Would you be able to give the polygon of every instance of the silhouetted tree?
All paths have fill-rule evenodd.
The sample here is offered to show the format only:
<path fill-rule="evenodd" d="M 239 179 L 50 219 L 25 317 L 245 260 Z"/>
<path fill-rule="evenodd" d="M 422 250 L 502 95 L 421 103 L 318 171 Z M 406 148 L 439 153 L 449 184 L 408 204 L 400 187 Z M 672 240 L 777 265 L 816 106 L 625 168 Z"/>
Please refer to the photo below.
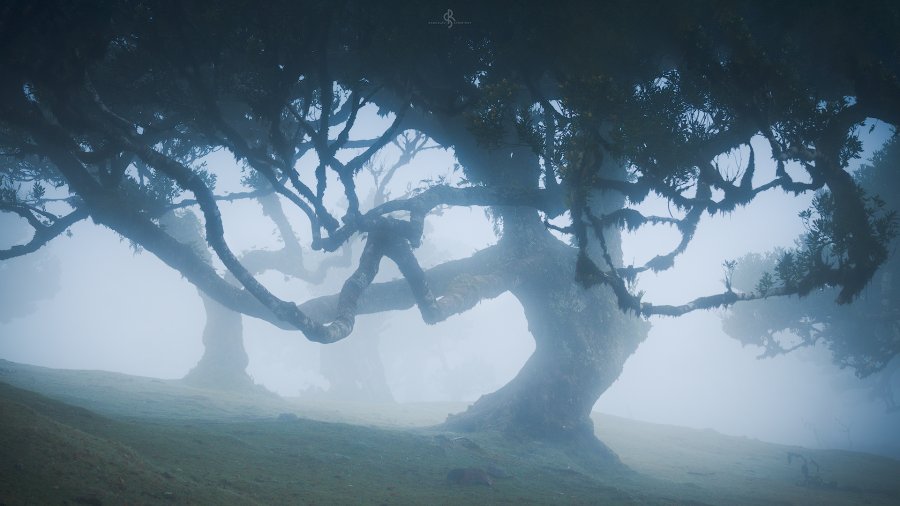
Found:
<path fill-rule="evenodd" d="M 869 285 L 852 304 L 837 306 L 833 304 L 836 290 L 826 287 L 816 290 L 805 297 L 751 302 L 731 308 L 723 321 L 723 326 L 728 334 L 744 343 L 762 347 L 764 357 L 781 355 L 796 349 L 820 344 L 830 350 L 835 363 L 841 368 L 850 367 L 861 379 L 882 371 L 872 382 L 873 394 L 884 403 L 887 412 L 897 411 L 897 405 L 892 386 L 900 363 L 896 358 L 900 350 L 900 286 L 896 281 L 900 275 L 900 259 L 894 243 L 889 257 L 877 271 Z M 870 165 L 864 165 L 854 174 L 861 190 L 873 197 L 879 208 L 900 209 L 900 178 L 896 172 L 900 162 L 900 143 L 895 135 L 883 148 L 876 153 Z M 754 286 L 769 283 L 784 283 L 784 277 L 791 277 L 791 265 L 797 261 L 795 251 L 777 251 L 764 254 L 751 254 L 737 261 L 733 278 L 736 288 L 754 291 Z M 840 250 L 840 245 L 829 243 L 821 232 L 837 225 L 829 219 L 828 208 L 833 205 L 831 195 L 823 191 L 814 201 L 815 219 L 810 211 L 802 214 L 808 231 L 798 240 L 798 244 L 821 243 L 823 249 Z"/>
<path fill-rule="evenodd" d="M 223 3 L 120 1 L 84 5 L 62 2 L 9 2 L 0 7 L 0 138 L 5 151 L 4 175 L 27 192 L 36 180 L 27 178 L 29 162 L 37 159 L 68 199 L 36 221 L 31 250 L 60 233 L 72 221 L 88 216 L 151 252 L 223 306 L 329 344 L 349 336 L 357 315 L 416 307 L 431 325 L 508 291 L 522 303 L 537 349 L 513 381 L 446 421 L 449 428 L 498 431 L 549 440 L 613 457 L 594 437 L 589 411 L 646 335 L 646 319 L 781 295 L 804 295 L 825 286 L 838 287 L 838 302 L 849 302 L 861 292 L 886 257 L 892 221 L 866 198 L 845 167 L 861 150 L 856 129 L 869 117 L 896 125 L 900 119 L 900 26 L 897 3 L 749 2 L 618 2 L 496 3 L 456 10 L 458 25 L 439 24 L 445 7 L 427 3 L 309 2 Z M 802 244 L 781 280 L 740 294 L 727 282 L 724 291 L 675 306 L 652 304 L 635 287 L 642 272 L 670 269 L 690 242 L 702 215 L 728 212 L 766 191 L 809 192 L 827 189 L 829 202 L 808 217 L 833 222 L 815 240 Z M 249 192 L 273 194 L 309 225 L 310 248 L 332 253 L 359 235 L 366 244 L 339 294 L 298 304 L 275 296 L 229 246 L 217 201 L 241 195 L 216 195 L 213 174 L 178 153 L 228 149 L 254 179 L 268 183 Z M 453 186 L 438 182 L 418 193 L 366 209 L 357 194 L 357 175 L 378 151 L 408 129 L 418 131 L 454 152 L 467 183 Z M 428 213 L 437 206 L 488 206 L 501 234 L 498 243 L 465 258 L 422 270 L 416 256 Z M 618 231 L 668 224 L 681 233 L 681 243 L 640 266 L 623 265 Z M 202 214 L 206 244 L 238 283 L 232 284 L 190 245 L 177 241 L 158 223 L 163 214 L 191 205 Z M 721 166 L 719 162 L 758 135 L 768 140 L 777 169 L 772 176 L 757 170 L 753 151 L 746 166 Z M 161 207 L 143 205 L 140 166 L 177 190 Z M 373 108 L 391 124 L 375 140 L 354 135 L 357 119 Z M 647 216 L 634 208 L 651 194 L 668 200 L 673 212 L 667 216 Z M 49 203 L 17 191 L 7 202 L 36 217 Z M 372 284 L 385 256 L 397 265 L 403 279 Z M 330 184 L 342 191 L 347 206 L 331 207 L 325 197 Z"/>

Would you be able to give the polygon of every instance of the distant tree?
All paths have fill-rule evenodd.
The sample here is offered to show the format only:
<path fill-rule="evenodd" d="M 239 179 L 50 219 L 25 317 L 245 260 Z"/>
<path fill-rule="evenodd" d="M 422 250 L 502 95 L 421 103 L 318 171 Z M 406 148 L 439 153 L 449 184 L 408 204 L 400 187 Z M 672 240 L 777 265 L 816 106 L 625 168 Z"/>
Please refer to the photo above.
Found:
<path fill-rule="evenodd" d="M 893 221 L 858 189 L 846 166 L 862 149 L 856 132 L 866 118 L 900 123 L 900 7 L 894 2 L 694 2 L 685 4 L 629 1 L 487 4 L 458 11 L 470 24 L 440 25 L 444 5 L 424 3 L 314 2 L 154 2 L 123 0 L 91 3 L 12 1 L 0 6 L 0 142 L 6 160 L 1 168 L 15 189 L 3 202 L 37 216 L 32 250 L 62 232 L 70 222 L 88 216 L 155 255 L 224 307 L 300 332 L 313 342 L 332 343 L 350 335 L 357 315 L 418 307 L 424 321 L 432 325 L 508 291 L 521 302 L 537 349 L 513 381 L 447 420 L 447 427 L 463 430 L 498 430 L 526 438 L 552 440 L 574 451 L 615 458 L 594 436 L 590 409 L 646 335 L 645 319 L 836 286 L 838 302 L 849 302 L 861 292 L 886 257 Z M 833 224 L 799 247 L 783 277 L 752 292 L 737 293 L 728 281 L 723 291 L 675 306 L 652 304 L 635 288 L 643 272 L 670 269 L 690 242 L 703 215 L 729 212 L 767 191 L 811 192 L 828 189 L 828 202 L 807 217 Z M 212 172 L 181 153 L 227 149 L 262 186 L 249 191 L 273 194 L 308 226 L 311 249 L 334 253 L 355 236 L 366 242 L 340 293 L 298 304 L 273 295 L 228 243 L 218 201 L 236 196 L 217 195 Z M 454 151 L 465 184 L 437 181 L 415 194 L 366 209 L 356 189 L 360 171 L 386 144 L 411 129 Z M 465 258 L 422 270 L 416 255 L 428 213 L 438 206 L 488 206 L 501 236 L 496 244 Z M 623 265 L 619 233 L 649 225 L 670 225 L 682 235 L 679 245 L 641 265 Z M 207 245 L 237 283 L 218 272 L 195 246 L 170 236 L 160 222 L 165 213 L 188 206 L 200 210 Z M 746 167 L 723 162 L 757 135 L 768 140 L 777 169 L 772 176 L 757 170 L 753 150 Z M 140 166 L 178 191 L 158 206 L 146 205 L 148 188 L 140 184 Z M 358 137 L 357 119 L 375 110 L 391 124 L 374 139 Z M 633 207 L 652 194 L 669 200 L 672 214 L 648 217 Z M 372 283 L 385 256 L 397 265 L 403 279 Z M 33 194 L 35 184 L 47 180 L 67 199 L 51 203 Z M 342 192 L 346 206 L 329 205 L 332 191 Z"/>
<path fill-rule="evenodd" d="M 862 379 L 882 371 L 872 382 L 873 395 L 882 401 L 889 412 L 898 411 L 893 385 L 900 363 L 896 358 L 900 349 L 900 260 L 895 242 L 889 257 L 877 271 L 869 285 L 852 304 L 837 306 L 832 302 L 838 294 L 833 288 L 824 287 L 813 291 L 807 297 L 756 301 L 730 308 L 722 323 L 727 333 L 743 343 L 762 347 L 764 357 L 778 356 L 803 347 L 822 345 L 831 351 L 835 363 L 842 368 L 850 368 Z M 884 147 L 875 154 L 870 165 L 863 165 L 855 175 L 861 190 L 871 196 L 877 207 L 900 209 L 900 177 L 897 172 L 900 162 L 900 142 L 895 134 Z M 799 261 L 792 251 L 775 251 L 763 255 L 750 254 L 737 261 L 733 277 L 734 286 L 741 290 L 752 291 L 767 283 L 782 283 L 792 275 L 793 265 Z M 801 214 L 808 231 L 796 242 L 800 244 L 819 243 L 823 249 L 840 250 L 842 245 L 827 242 L 824 232 L 838 224 L 830 220 L 829 208 L 834 200 L 828 192 L 822 192 L 814 200 L 815 218 L 808 212 Z M 889 221 L 884 226 L 892 226 Z"/>

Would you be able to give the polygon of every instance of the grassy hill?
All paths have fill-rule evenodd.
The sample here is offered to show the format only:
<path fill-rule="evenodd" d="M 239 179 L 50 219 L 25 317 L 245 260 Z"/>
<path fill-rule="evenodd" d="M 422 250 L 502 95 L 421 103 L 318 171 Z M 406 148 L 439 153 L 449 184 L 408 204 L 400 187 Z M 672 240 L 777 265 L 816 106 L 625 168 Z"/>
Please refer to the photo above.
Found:
<path fill-rule="evenodd" d="M 512 441 L 495 434 L 457 434 L 426 428 L 465 406 L 455 404 L 381 405 L 309 403 L 263 393 L 227 394 L 193 388 L 174 382 L 95 371 L 61 371 L 0 361 L 0 504 L 534 504 L 900 504 L 900 461 L 846 451 L 815 451 L 720 435 L 714 432 L 645 423 L 597 414 L 597 432 L 631 470 L 588 468 L 550 446 Z M 490 471 L 492 484 L 461 484 L 448 480 L 448 473 L 461 467 Z"/>

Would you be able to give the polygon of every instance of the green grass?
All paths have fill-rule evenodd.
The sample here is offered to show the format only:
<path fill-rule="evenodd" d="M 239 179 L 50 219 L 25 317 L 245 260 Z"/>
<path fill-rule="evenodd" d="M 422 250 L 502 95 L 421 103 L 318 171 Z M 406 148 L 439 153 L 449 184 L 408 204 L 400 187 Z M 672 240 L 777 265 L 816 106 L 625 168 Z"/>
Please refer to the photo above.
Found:
<path fill-rule="evenodd" d="M 865 454 L 785 447 L 703 431 L 636 422 L 598 414 L 598 433 L 633 471 L 587 468 L 553 446 L 512 441 L 496 434 L 454 434 L 420 427 L 439 423 L 450 412 L 465 408 L 459 404 L 383 405 L 308 403 L 265 395 L 224 394 L 187 387 L 179 383 L 100 372 L 52 370 L 0 361 L 0 504 L 592 504 L 900 504 L 900 462 Z M 446 477 L 451 468 L 490 466 L 504 470 L 510 477 L 495 479 L 492 486 L 451 484 Z M 799 453 L 819 463 L 822 486 L 803 481 L 799 462 L 787 463 L 787 452 Z M 282 412 L 295 414 L 299 418 L 281 417 Z"/>

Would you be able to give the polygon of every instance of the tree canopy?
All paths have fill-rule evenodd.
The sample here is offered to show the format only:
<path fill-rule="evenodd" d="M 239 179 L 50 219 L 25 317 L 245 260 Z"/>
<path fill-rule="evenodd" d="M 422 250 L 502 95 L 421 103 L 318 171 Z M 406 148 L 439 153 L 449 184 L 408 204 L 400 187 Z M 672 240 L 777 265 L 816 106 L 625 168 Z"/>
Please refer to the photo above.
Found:
<path fill-rule="evenodd" d="M 26 217 L 37 232 L 32 242 L 4 256 L 33 249 L 87 215 L 152 251 L 226 305 L 300 329 L 312 339 L 332 341 L 349 333 L 356 302 L 382 255 L 399 263 L 426 319 L 437 321 L 460 309 L 431 295 L 409 248 L 419 243 L 424 216 L 437 205 L 529 206 L 552 218 L 567 210 L 573 222 L 559 231 L 572 235 L 582 252 L 610 226 L 633 228 L 649 223 L 670 223 L 684 235 L 680 246 L 640 266 L 607 270 L 583 253 L 576 276 L 584 284 L 612 285 L 622 306 L 644 315 L 671 314 L 748 297 L 808 291 L 827 284 L 841 287 L 841 302 L 856 296 L 885 257 L 886 224 L 874 215 L 844 167 L 860 150 L 856 129 L 868 116 L 897 123 L 897 8 L 887 1 L 851 7 L 836 3 L 718 3 L 647 9 L 638 3 L 579 4 L 473 7 L 471 24 L 436 32 L 432 6 L 371 6 L 355 3 L 205 3 L 108 2 L 87 8 L 76 4 L 13 2 L 3 8 L 3 79 L 4 209 Z M 828 188 L 836 226 L 826 232 L 845 247 L 825 255 L 817 251 L 781 285 L 751 295 L 728 292 L 679 307 L 657 307 L 628 291 L 627 282 L 641 271 L 667 269 L 687 246 L 702 214 L 728 211 L 766 190 L 812 191 Z M 253 191 L 278 193 L 308 219 L 315 249 L 334 250 L 356 232 L 370 237 L 353 282 L 346 285 L 341 317 L 327 327 L 261 286 L 224 243 L 212 175 L 191 164 L 200 155 L 224 147 L 245 164 Z M 407 127 L 421 130 L 441 143 L 527 144 L 540 159 L 539 172 L 461 165 L 471 185 L 455 188 L 439 185 L 412 197 L 390 201 L 363 213 L 353 180 L 370 157 Z M 229 287 L 153 221 L 186 190 L 205 217 L 207 242 L 246 290 Z M 754 134 L 767 137 L 779 168 L 774 178 L 758 185 L 753 160 L 737 174 L 723 174 L 716 158 L 746 144 Z M 598 214 L 591 206 L 603 193 L 617 193 L 633 205 L 652 193 L 666 197 L 680 212 L 678 217 L 644 216 L 628 206 Z M 378 139 L 350 139 L 358 111 L 369 102 L 395 120 Z M 336 172 L 349 206 L 340 218 L 323 203 L 328 171 Z M 44 211 L 43 189 L 49 184 L 69 193 L 70 212 L 57 216 Z M 315 185 L 302 181 L 296 162 L 310 149 L 316 153 Z M 471 138 L 445 140 L 450 123 L 463 124 Z M 356 148 L 362 152 L 343 162 L 337 152 Z M 785 166 L 798 163 L 806 174 L 792 177 Z M 409 211 L 410 220 L 390 219 L 388 212 Z"/>

